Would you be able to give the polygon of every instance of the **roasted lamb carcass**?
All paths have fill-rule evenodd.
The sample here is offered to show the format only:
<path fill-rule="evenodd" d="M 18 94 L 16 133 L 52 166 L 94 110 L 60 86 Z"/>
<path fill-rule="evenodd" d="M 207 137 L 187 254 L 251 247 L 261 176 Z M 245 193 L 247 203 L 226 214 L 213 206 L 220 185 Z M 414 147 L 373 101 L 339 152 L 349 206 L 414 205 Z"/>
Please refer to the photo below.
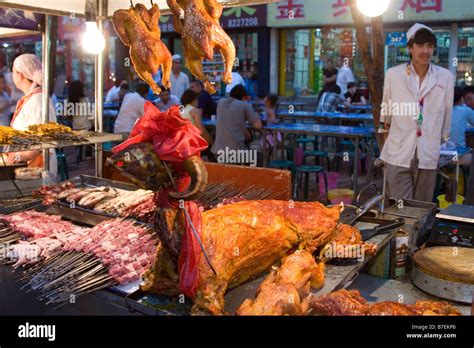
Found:
<path fill-rule="evenodd" d="M 234 64 L 236 54 L 235 47 L 232 41 L 220 25 L 219 20 L 222 14 L 223 7 L 215 0 L 166 0 L 174 16 L 174 26 L 176 31 L 181 34 L 184 49 L 185 65 L 196 78 L 204 82 L 205 88 L 211 94 L 216 92 L 214 87 L 204 74 L 202 62 L 205 59 L 212 60 L 215 48 L 219 50 L 222 54 L 225 66 L 225 70 L 223 78 L 224 83 L 229 84 L 232 82 L 232 68 Z"/>
<path fill-rule="evenodd" d="M 457 309 L 445 302 L 431 301 L 417 301 L 414 305 L 410 305 L 389 301 L 380 302 L 373 304 L 369 304 L 360 294 L 358 290 L 339 290 L 323 296 L 317 297 L 312 296 L 309 301 L 309 308 L 308 313 L 312 315 L 335 316 L 349 316 L 353 315 L 366 316 L 405 316 L 428 315 L 462 315 Z"/>
<path fill-rule="evenodd" d="M 172 62 L 171 54 L 165 45 L 161 40 L 161 33 L 158 22 L 160 17 L 160 10 L 155 3 L 149 11 L 143 4 L 137 4 L 126 10 L 119 10 L 114 13 L 112 20 L 115 29 L 122 42 L 130 48 L 130 58 L 137 73 L 152 89 L 155 94 L 159 94 L 161 89 L 154 80 L 153 77 L 158 71 L 162 66 L 162 85 L 167 88 L 170 88 L 170 78 Z"/>
<path fill-rule="evenodd" d="M 324 284 L 324 264 L 317 264 L 312 254 L 304 250 L 299 250 L 294 253 L 284 258 L 281 267 L 272 270 L 269 276 L 260 285 L 254 300 L 246 299 L 236 312 L 237 315 L 304 315 L 307 309 L 305 300 L 309 294 L 310 288 L 321 288 Z"/>
<path fill-rule="evenodd" d="M 317 201 L 309 203 L 263 200 L 261 201 L 248 201 L 231 204 L 207 211 L 202 214 L 201 240 L 211 263 L 216 271 L 216 275 L 200 252 L 196 278 L 192 283 L 192 290 L 175 287 L 175 293 L 181 291 L 194 299 L 193 313 L 198 313 L 202 310 L 214 314 L 224 314 L 224 295 L 227 289 L 239 285 L 269 268 L 293 249 L 302 249 L 312 253 L 323 247 L 332 239 L 338 228 L 340 207 L 327 208 Z M 146 291 L 163 290 L 170 282 L 163 272 L 164 266 L 160 266 L 162 262 L 170 269 L 169 257 L 163 256 L 164 252 L 172 255 L 175 261 L 177 251 L 183 254 L 179 231 L 181 218 L 178 213 L 168 212 L 161 220 L 158 230 L 163 244 L 154 267 L 146 274 L 145 283 L 142 289 Z M 175 277 L 179 274 L 181 284 L 192 272 L 178 272 L 176 266 L 167 272 Z M 190 250 L 184 250 L 188 255 Z"/>

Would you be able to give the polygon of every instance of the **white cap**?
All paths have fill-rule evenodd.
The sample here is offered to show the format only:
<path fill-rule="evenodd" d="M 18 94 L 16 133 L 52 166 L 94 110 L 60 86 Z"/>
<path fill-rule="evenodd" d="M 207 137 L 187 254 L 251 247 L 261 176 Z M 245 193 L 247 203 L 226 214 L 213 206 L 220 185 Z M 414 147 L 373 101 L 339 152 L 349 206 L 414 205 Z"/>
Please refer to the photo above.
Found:
<path fill-rule="evenodd" d="M 182 59 L 181 55 L 177 54 L 176 54 L 172 56 L 172 59 L 173 61 L 178 60 L 182 60 Z"/>
<path fill-rule="evenodd" d="M 408 30 L 407 35 L 407 42 L 409 42 L 416 34 L 419 30 L 424 29 L 428 30 L 429 31 L 434 34 L 434 31 L 429 27 L 423 24 L 417 23 L 416 23 Z"/>

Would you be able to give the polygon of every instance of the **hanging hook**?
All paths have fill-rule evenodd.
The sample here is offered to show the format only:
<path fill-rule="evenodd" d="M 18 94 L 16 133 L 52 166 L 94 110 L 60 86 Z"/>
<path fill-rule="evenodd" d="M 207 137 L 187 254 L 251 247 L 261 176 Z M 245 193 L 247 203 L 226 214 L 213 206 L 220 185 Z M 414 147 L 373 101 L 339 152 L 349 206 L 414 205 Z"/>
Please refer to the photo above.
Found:
<path fill-rule="evenodd" d="M 154 5 L 154 4 L 153 0 L 150 0 L 152 8 Z"/>
<path fill-rule="evenodd" d="M 134 7 L 132 0 L 130 0 L 131 7 Z"/>

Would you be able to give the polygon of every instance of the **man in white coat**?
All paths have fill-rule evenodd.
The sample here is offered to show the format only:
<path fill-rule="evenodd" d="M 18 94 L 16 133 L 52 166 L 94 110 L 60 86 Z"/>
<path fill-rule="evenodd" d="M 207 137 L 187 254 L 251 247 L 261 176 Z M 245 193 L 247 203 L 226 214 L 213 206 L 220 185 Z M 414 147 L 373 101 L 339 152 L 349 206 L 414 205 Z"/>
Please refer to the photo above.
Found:
<path fill-rule="evenodd" d="M 409 29 L 407 36 L 407 44 L 411 59 L 410 63 L 397 66 L 388 70 L 385 79 L 381 119 L 388 134 L 386 141 L 381 153 L 381 159 L 386 163 L 387 171 L 387 187 L 389 196 L 398 199 L 413 199 L 432 203 L 436 182 L 441 143 L 449 140 L 455 78 L 448 70 L 430 63 L 438 41 L 431 28 L 421 24 L 416 24 Z"/>

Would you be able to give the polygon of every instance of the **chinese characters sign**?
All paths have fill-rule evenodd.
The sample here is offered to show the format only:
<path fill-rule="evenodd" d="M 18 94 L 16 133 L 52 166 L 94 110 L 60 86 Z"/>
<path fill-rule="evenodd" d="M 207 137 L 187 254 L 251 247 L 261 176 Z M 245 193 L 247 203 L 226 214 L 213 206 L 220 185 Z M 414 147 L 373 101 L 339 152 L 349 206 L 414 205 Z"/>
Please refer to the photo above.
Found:
<path fill-rule="evenodd" d="M 271 27 L 296 27 L 347 24 L 353 24 L 349 2 L 349 0 L 283 0 L 276 3 L 272 3 L 268 5 L 268 25 Z M 384 22 L 389 23 L 435 21 L 457 21 L 474 20 L 474 0 L 392 0 L 389 9 L 384 15 Z"/>
<path fill-rule="evenodd" d="M 406 9 L 409 8 L 416 10 L 416 13 L 420 13 L 426 11 L 431 11 L 442 12 L 443 2 L 443 0 L 404 0 L 402 6 L 400 9 L 402 11 L 408 10 Z"/>

